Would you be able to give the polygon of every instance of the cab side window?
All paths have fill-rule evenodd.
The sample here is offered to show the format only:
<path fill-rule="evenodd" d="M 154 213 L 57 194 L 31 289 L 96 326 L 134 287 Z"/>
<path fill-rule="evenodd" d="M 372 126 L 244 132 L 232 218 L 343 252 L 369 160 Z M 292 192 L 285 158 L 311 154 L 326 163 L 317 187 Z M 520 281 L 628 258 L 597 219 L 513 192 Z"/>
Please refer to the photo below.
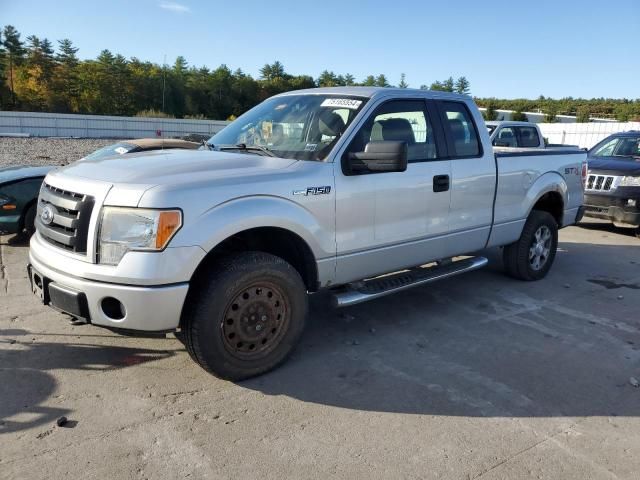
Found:
<path fill-rule="evenodd" d="M 435 136 L 432 126 L 425 109 L 425 103 L 418 100 L 399 100 L 386 103 L 377 108 L 357 134 L 351 143 L 346 153 L 363 151 L 367 143 L 375 141 L 399 141 L 406 142 L 408 146 L 408 162 L 420 162 L 437 158 L 437 151 L 435 143 Z"/>
<path fill-rule="evenodd" d="M 494 138 L 493 145 L 497 146 L 512 147 L 517 147 L 517 142 L 516 135 L 512 127 L 502 127 L 499 131 L 496 137 Z"/>
<path fill-rule="evenodd" d="M 518 146 L 523 147 L 539 147 L 541 144 L 537 129 L 534 127 L 515 127 L 516 132 L 518 139 Z"/>
<path fill-rule="evenodd" d="M 461 102 L 449 101 L 439 102 L 444 129 L 447 133 L 451 158 L 462 158 L 475 157 L 480 155 L 481 151 L 477 129 L 465 104 Z"/>

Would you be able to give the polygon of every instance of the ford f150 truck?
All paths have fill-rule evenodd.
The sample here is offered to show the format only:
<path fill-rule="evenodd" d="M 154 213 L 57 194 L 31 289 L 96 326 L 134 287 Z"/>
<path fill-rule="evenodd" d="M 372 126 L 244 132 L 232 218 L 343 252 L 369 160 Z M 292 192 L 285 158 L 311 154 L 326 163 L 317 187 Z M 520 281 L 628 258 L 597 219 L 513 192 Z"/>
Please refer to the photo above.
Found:
<path fill-rule="evenodd" d="M 36 233 L 31 239 L 29 272 L 34 292 L 48 305 L 90 323 L 118 331 L 176 332 L 194 360 L 209 372 L 235 381 L 268 371 L 286 359 L 302 333 L 307 312 L 307 294 L 330 288 L 336 306 L 347 306 L 484 266 L 487 258 L 463 255 L 488 247 L 503 246 L 506 272 L 521 280 L 537 280 L 546 276 L 555 258 L 558 228 L 573 224 L 580 215 L 587 154 L 578 150 L 494 153 L 480 113 L 469 96 L 409 89 L 341 87 L 288 92 L 265 100 L 212 137 L 203 151 L 159 151 L 77 162 L 47 175 L 39 196 Z"/>

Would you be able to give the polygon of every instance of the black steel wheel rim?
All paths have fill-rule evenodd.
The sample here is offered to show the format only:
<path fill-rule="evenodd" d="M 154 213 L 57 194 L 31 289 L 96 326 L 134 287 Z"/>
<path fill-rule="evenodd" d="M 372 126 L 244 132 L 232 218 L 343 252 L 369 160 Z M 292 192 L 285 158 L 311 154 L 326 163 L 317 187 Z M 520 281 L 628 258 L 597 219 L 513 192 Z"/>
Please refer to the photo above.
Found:
<path fill-rule="evenodd" d="M 271 281 L 259 281 L 241 289 L 226 306 L 221 325 L 225 349 L 233 355 L 244 360 L 257 359 L 265 356 L 278 346 L 289 326 L 291 309 L 288 301 L 281 288 Z"/>

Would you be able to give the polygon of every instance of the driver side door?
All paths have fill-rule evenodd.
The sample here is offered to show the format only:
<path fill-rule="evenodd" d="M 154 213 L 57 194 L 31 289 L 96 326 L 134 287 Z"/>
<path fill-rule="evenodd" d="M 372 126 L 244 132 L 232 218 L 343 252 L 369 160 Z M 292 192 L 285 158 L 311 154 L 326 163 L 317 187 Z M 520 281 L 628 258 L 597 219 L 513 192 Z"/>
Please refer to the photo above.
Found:
<path fill-rule="evenodd" d="M 377 106 L 351 140 L 340 162 L 335 161 L 336 193 L 336 229 L 337 259 L 336 282 L 344 283 L 420 264 L 443 257 L 446 248 L 444 236 L 448 233 L 451 165 L 440 135 L 434 128 L 435 110 L 431 110 L 424 99 L 389 100 Z M 361 152 L 369 141 L 405 141 L 408 146 L 408 164 L 405 172 L 361 172 L 352 175 L 346 167 L 350 153 Z"/>

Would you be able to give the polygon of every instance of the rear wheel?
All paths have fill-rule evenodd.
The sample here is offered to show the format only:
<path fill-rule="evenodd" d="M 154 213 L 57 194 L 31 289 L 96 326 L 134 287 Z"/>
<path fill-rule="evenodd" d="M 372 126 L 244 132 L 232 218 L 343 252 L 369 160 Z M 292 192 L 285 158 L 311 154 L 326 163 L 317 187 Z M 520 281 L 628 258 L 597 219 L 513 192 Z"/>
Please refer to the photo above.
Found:
<path fill-rule="evenodd" d="M 281 363 L 291 353 L 303 330 L 307 311 L 306 289 L 298 272 L 281 258 L 261 252 L 245 252 L 224 258 L 201 277 L 201 283 L 187 301 L 189 306 L 183 320 L 184 331 L 182 337 L 192 358 L 207 371 L 219 377 L 232 380 L 241 380 L 269 371 Z"/>
<path fill-rule="evenodd" d="M 554 261 L 557 248 L 558 236 L 558 226 L 553 216 L 547 212 L 534 210 L 527 219 L 519 240 L 509 245 L 504 247 L 504 263 L 507 273 L 512 277 L 528 281 L 538 280 L 546 276 Z"/>

